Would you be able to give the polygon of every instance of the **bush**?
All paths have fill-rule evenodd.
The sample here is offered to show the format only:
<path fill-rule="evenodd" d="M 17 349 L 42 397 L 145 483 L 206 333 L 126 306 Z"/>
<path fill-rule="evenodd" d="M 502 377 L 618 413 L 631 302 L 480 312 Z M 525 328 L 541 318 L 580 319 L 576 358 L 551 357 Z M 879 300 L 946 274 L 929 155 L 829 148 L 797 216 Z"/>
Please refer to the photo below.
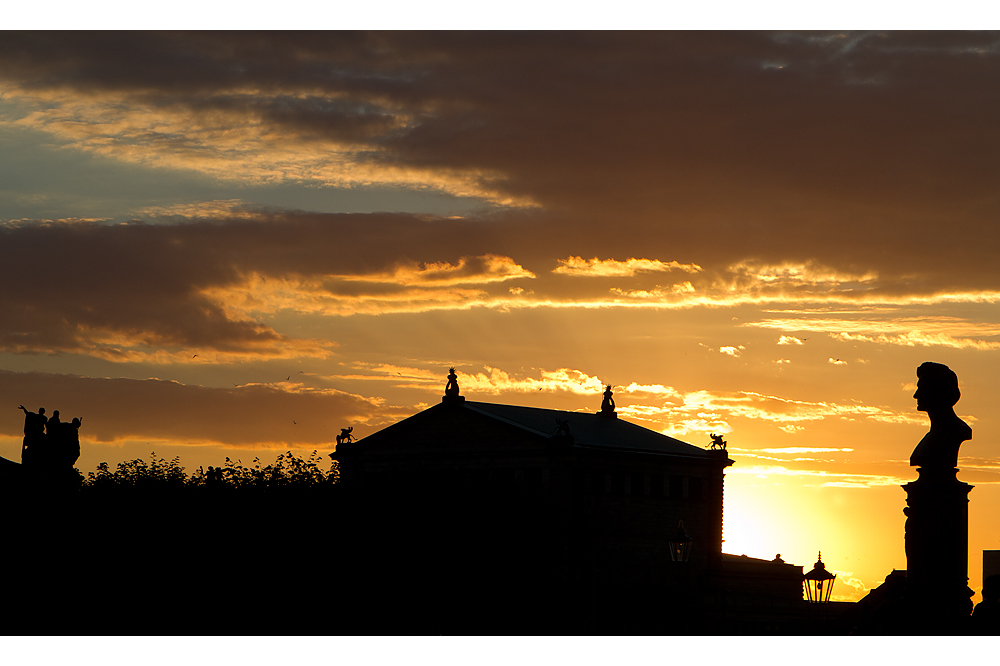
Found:
<path fill-rule="evenodd" d="M 168 461 L 151 452 L 151 463 L 146 463 L 142 458 L 118 464 L 113 472 L 107 462 L 102 462 L 95 472 L 90 472 L 83 484 L 84 489 L 105 490 L 115 488 L 127 488 L 151 490 L 166 490 L 188 488 L 224 488 L 241 490 L 304 489 L 328 487 L 338 483 L 340 476 L 338 462 L 334 461 L 328 470 L 321 469 L 323 458 L 314 450 L 306 460 L 289 452 L 279 455 L 274 463 L 263 466 L 257 457 L 250 468 L 227 457 L 224 466 L 216 468 L 210 466 L 207 471 L 201 466 L 191 476 L 187 475 L 178 457 Z"/>

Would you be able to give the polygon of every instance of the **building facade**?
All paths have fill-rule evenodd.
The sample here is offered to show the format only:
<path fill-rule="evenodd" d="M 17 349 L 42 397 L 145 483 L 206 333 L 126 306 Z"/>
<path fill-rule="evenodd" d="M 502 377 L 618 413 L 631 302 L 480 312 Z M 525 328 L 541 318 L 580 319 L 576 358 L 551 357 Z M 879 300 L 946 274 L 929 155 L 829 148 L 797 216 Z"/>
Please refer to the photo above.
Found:
<path fill-rule="evenodd" d="M 800 610 L 802 566 L 722 556 L 724 470 L 733 463 L 720 440 L 709 449 L 697 447 L 618 418 L 609 386 L 600 412 L 582 413 L 465 400 L 453 372 L 441 403 L 360 440 L 340 443 L 331 457 L 339 461 L 344 494 L 387 541 L 358 556 L 368 566 L 379 558 L 371 553 L 406 550 L 426 585 L 401 574 L 390 587 L 409 597 L 451 599 L 436 613 L 445 631 L 473 631 L 486 612 L 493 624 L 517 633 L 738 633 L 735 620 L 753 607 L 789 606 Z M 477 609 L 472 618 L 448 613 L 455 606 Z M 683 556 L 676 543 L 681 534 L 691 541 Z M 518 613 L 494 612 L 513 600 Z M 774 628 L 775 633 L 788 632 L 788 623 Z"/>

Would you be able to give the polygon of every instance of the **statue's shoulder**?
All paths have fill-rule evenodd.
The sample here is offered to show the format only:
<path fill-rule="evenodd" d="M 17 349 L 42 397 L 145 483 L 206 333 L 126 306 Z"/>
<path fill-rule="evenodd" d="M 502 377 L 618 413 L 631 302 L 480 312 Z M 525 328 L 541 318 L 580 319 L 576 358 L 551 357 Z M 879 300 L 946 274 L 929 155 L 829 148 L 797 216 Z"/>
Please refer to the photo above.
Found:
<path fill-rule="evenodd" d="M 961 437 L 961 441 L 972 440 L 972 428 L 967 423 L 958 418 L 956 426 L 956 435 Z"/>

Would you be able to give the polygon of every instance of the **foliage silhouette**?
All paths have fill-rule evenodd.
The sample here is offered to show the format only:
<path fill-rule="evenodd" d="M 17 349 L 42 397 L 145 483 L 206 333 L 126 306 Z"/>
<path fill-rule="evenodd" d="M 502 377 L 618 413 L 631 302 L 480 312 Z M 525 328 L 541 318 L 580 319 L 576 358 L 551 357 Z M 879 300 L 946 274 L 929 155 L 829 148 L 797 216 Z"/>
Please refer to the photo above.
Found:
<path fill-rule="evenodd" d="M 5 589 L 6 603 L 0 605 L 0 622 L 14 634 L 193 634 L 328 633 L 327 597 L 308 585 L 259 585 L 252 583 L 281 570 L 303 575 L 322 561 L 335 566 L 344 560 L 345 541 L 362 541 L 367 525 L 348 535 L 334 522 L 338 507 L 343 506 L 338 467 L 315 452 L 305 458 L 286 452 L 269 465 L 256 459 L 249 465 L 229 459 L 217 469 L 198 468 L 190 475 L 177 457 L 168 460 L 155 454 L 112 465 L 101 463 L 74 487 L 28 484 L 27 494 L 9 496 L 20 508 L 7 523 L 6 542 L 17 546 L 0 553 L 0 566 L 16 574 Z M 352 580 L 338 584 L 339 594 L 360 598 L 369 590 Z M 51 609 L 77 607 L 83 597 L 91 613 L 52 614 Z M 351 625 L 352 632 L 364 631 L 360 623 Z"/>
<path fill-rule="evenodd" d="M 334 460 L 328 471 L 320 468 L 323 458 L 314 450 L 308 458 L 301 458 L 289 452 L 279 455 L 274 463 L 263 465 L 257 457 L 249 468 L 227 456 L 224 467 L 219 467 L 217 474 L 210 465 L 208 472 L 201 466 L 189 477 L 177 456 L 169 461 L 151 452 L 149 463 L 140 458 L 118 464 L 113 471 L 107 462 L 100 463 L 96 470 L 89 473 L 83 485 L 85 491 L 107 491 L 113 489 L 129 489 L 155 491 L 179 491 L 183 489 L 208 488 L 212 487 L 234 490 L 320 489 L 336 484 L 340 478 L 338 462 Z"/>

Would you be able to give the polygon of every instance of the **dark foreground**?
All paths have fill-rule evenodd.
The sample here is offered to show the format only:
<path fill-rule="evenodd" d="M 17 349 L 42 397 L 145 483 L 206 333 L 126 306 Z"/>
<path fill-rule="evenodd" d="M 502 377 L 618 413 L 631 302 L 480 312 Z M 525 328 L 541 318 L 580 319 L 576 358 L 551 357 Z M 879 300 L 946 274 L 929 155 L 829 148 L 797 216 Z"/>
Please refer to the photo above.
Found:
<path fill-rule="evenodd" d="M 918 633 L 892 620 L 902 616 L 888 587 L 880 606 L 848 604 L 782 614 L 765 601 L 763 590 L 742 601 L 722 586 L 704 587 L 616 561 L 606 532 L 553 522 L 538 501 L 498 502 L 472 490 L 462 497 L 415 488 L 392 495 L 350 493 L 338 485 L 262 489 L 215 487 L 73 489 L 1 489 L 0 496 L 7 507 L 0 563 L 6 573 L 0 615 L 6 635 L 762 635 L 871 633 L 880 634 Z M 966 633 L 965 627 L 947 631 L 937 624 L 933 633 Z"/>

